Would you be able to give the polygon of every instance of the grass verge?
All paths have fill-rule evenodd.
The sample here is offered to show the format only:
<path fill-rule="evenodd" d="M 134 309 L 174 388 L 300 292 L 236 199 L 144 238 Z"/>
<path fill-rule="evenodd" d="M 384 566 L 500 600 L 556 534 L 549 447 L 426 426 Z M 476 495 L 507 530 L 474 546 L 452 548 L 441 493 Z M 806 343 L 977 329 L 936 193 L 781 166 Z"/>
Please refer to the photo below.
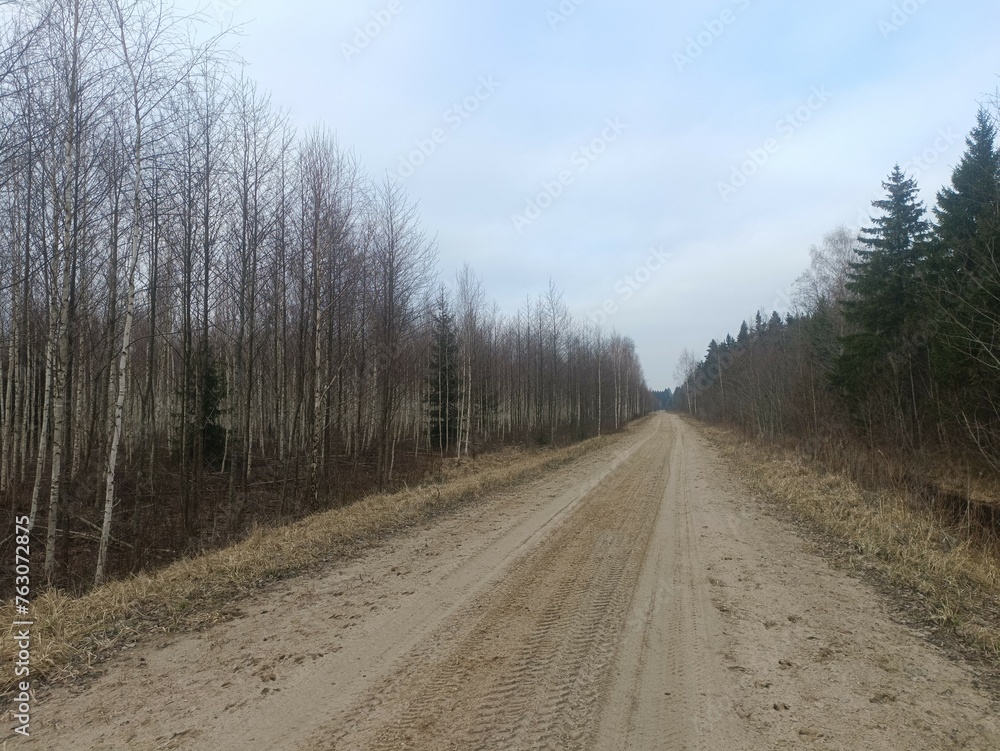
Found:
<path fill-rule="evenodd" d="M 531 480 L 550 470 L 619 441 L 623 433 L 588 440 L 559 450 L 507 450 L 449 466 L 440 481 L 390 494 L 371 495 L 348 507 L 321 513 L 287 526 L 254 530 L 244 541 L 223 550 L 177 562 L 157 572 L 112 582 L 78 598 L 52 590 L 31 601 L 31 681 L 35 684 L 85 676 L 100 661 L 145 636 L 197 630 L 232 617 L 237 600 L 272 581 L 310 570 L 330 561 L 359 553 L 386 535 L 438 515 L 491 492 Z M 0 693 L 9 693 L 15 682 L 13 661 L 18 650 L 13 627 L 0 638 Z M 17 622 L 12 602 L 0 608 L 1 623 Z"/>
<path fill-rule="evenodd" d="M 834 541 L 834 555 L 857 570 L 872 574 L 890 586 L 909 622 L 925 627 L 934 640 L 955 647 L 970 657 L 986 658 L 995 667 L 1000 657 L 1000 551 L 996 542 L 949 521 L 944 514 L 902 489 L 889 487 L 869 491 L 843 475 L 829 471 L 790 448 L 751 442 L 728 430 L 697 423 L 697 429 L 716 446 L 746 486 Z"/>

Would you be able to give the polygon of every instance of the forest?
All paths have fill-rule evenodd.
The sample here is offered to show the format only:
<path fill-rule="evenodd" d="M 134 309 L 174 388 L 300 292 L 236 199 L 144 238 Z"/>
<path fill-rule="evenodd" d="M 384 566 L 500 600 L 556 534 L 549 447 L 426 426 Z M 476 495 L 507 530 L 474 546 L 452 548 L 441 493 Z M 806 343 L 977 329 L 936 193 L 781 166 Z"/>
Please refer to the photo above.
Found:
<path fill-rule="evenodd" d="M 325 126 L 299 132 L 245 72 L 225 35 L 207 38 L 200 18 L 176 16 L 161 0 L 36 0 L 0 5 L 0 365 L 0 494 L 11 517 L 28 516 L 38 581 L 74 591 L 237 539 L 255 525 L 279 523 L 426 477 L 445 457 L 463 458 L 505 444 L 553 445 L 611 432 L 658 404 L 648 391 L 633 341 L 573 319 L 556 286 L 509 314 L 488 300 L 483 283 L 469 266 L 446 284 L 438 275 L 436 242 L 397 180 L 370 174 Z"/>
<path fill-rule="evenodd" d="M 982 516 L 995 533 L 1000 465 L 1000 153 L 997 141 L 997 102 L 981 108 L 948 184 L 939 190 L 930 212 L 920 199 L 918 183 L 896 165 L 883 184 L 884 194 L 872 203 L 871 223 L 857 234 L 840 227 L 811 250 L 811 267 L 796 281 L 796 307 L 784 316 L 762 311 L 739 327 L 737 334 L 711 341 L 703 358 L 686 351 L 677 367 L 673 407 L 708 421 L 730 425 L 755 438 L 794 443 L 808 455 L 871 480 L 901 483 L 932 497 L 947 499 L 960 513 Z"/>

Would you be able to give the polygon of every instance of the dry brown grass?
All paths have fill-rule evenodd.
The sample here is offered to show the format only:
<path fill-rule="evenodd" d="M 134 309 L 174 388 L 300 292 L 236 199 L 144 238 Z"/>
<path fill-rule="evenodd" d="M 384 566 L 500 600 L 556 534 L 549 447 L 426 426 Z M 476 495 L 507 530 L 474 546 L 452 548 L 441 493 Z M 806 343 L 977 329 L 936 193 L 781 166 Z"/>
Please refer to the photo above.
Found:
<path fill-rule="evenodd" d="M 974 466 L 967 462 L 956 461 L 953 457 L 931 457 L 922 470 L 921 475 L 927 483 L 934 485 L 943 492 L 968 499 L 975 503 L 986 505 L 1000 505 L 1000 477 L 980 465 Z"/>
<path fill-rule="evenodd" d="M 53 590 L 32 601 L 30 619 L 34 621 L 31 652 L 32 679 L 52 681 L 85 674 L 93 664 L 126 645 L 151 634 L 195 630 L 228 617 L 237 599 L 269 582 L 361 550 L 388 533 L 429 518 L 490 492 L 538 477 L 545 472 L 619 440 L 622 434 L 589 440 L 560 450 L 507 450 L 458 463 L 448 462 L 437 481 L 391 494 L 372 495 L 348 507 L 318 514 L 285 527 L 254 530 L 244 541 L 223 550 L 178 562 L 160 571 L 110 583 L 80 598 Z M 12 628 L 0 640 L 0 692 L 8 692 L 14 683 L 12 657 L 16 652 Z M 0 616 L 6 624 L 17 620 L 10 602 L 0 609 Z"/>
<path fill-rule="evenodd" d="M 791 449 L 748 441 L 727 430 L 699 425 L 699 430 L 715 444 L 749 488 L 792 512 L 843 543 L 844 556 L 858 569 L 874 570 L 897 589 L 904 607 L 924 623 L 932 624 L 939 634 L 958 638 L 963 646 L 993 658 L 1000 656 L 1000 553 L 997 542 L 947 520 L 946 516 L 902 489 L 889 487 L 877 490 L 866 490 L 846 476 L 829 471 Z"/>

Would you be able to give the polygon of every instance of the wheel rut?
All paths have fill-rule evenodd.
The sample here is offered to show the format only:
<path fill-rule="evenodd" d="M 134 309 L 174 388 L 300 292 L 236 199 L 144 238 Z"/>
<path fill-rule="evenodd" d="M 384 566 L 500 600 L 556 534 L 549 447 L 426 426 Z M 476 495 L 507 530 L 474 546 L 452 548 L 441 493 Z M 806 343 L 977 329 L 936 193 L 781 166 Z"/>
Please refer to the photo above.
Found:
<path fill-rule="evenodd" d="M 605 690 L 662 499 L 667 473 L 671 439 L 654 431 L 648 440 L 598 484 L 545 540 L 514 564 L 503 581 L 456 616 L 436 638 L 407 656 L 405 668 L 368 692 L 364 700 L 330 724 L 340 731 L 317 742 L 315 748 L 390 750 L 409 749 L 588 749 L 597 731 L 600 698 Z"/>

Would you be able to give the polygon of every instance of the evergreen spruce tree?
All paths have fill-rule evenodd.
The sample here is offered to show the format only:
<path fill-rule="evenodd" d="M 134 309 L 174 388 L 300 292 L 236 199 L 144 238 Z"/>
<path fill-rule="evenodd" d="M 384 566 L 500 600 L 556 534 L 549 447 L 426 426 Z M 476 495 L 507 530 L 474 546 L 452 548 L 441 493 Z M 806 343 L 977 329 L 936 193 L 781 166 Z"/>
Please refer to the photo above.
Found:
<path fill-rule="evenodd" d="M 935 214 L 938 219 L 934 285 L 943 314 L 943 338 L 967 359 L 976 360 L 983 356 L 982 347 L 996 341 L 995 312 L 1000 296 L 997 245 L 1000 240 L 1000 152 L 996 145 L 996 130 L 987 113 L 981 109 L 976 126 L 967 139 L 967 150 L 953 173 L 951 186 L 940 190 Z M 949 374 L 955 378 L 963 368 L 952 363 Z"/>
<path fill-rule="evenodd" d="M 953 173 L 950 186 L 938 192 L 936 241 L 933 260 L 934 276 L 928 286 L 932 290 L 937 316 L 931 361 L 937 381 L 944 385 L 949 408 L 981 451 L 994 454 L 1000 442 L 1000 278 L 1000 151 L 997 147 L 997 130 L 988 113 L 980 109 L 976 124 L 966 141 L 967 149 Z"/>
<path fill-rule="evenodd" d="M 992 256 L 998 233 L 998 213 L 1000 209 L 1000 153 L 996 146 L 996 129 L 988 113 L 981 109 L 978 114 L 976 126 L 966 140 L 967 150 L 953 172 L 951 187 L 943 188 L 938 194 L 938 204 L 934 212 L 937 219 L 937 235 L 944 255 L 954 260 L 957 269 L 966 273 L 974 273 Z"/>
<path fill-rule="evenodd" d="M 743 321 L 737 336 L 736 343 L 739 348 L 743 348 L 749 343 L 750 333 L 748 325 L 746 321 Z"/>
<path fill-rule="evenodd" d="M 433 317 L 433 341 L 428 376 L 428 399 L 429 429 L 432 448 L 444 455 L 457 446 L 459 422 L 458 408 L 459 394 L 458 371 L 458 346 L 454 322 L 445 293 L 441 291 Z"/>
<path fill-rule="evenodd" d="M 872 204 L 882 215 L 872 217 L 873 226 L 862 230 L 859 240 L 865 246 L 858 251 L 861 260 L 852 264 L 846 287 L 851 296 L 844 303 L 844 313 L 850 331 L 842 341 L 843 348 L 835 367 L 835 380 L 854 409 L 868 414 L 889 408 L 912 417 L 919 431 L 919 411 L 918 382 L 924 379 L 918 372 L 925 360 L 918 351 L 921 340 L 917 333 L 926 325 L 925 305 L 926 295 L 924 279 L 929 248 L 930 230 L 915 180 L 906 177 L 897 164 L 884 184 L 887 197 Z M 895 404 L 875 405 L 875 401 L 885 399 Z"/>

